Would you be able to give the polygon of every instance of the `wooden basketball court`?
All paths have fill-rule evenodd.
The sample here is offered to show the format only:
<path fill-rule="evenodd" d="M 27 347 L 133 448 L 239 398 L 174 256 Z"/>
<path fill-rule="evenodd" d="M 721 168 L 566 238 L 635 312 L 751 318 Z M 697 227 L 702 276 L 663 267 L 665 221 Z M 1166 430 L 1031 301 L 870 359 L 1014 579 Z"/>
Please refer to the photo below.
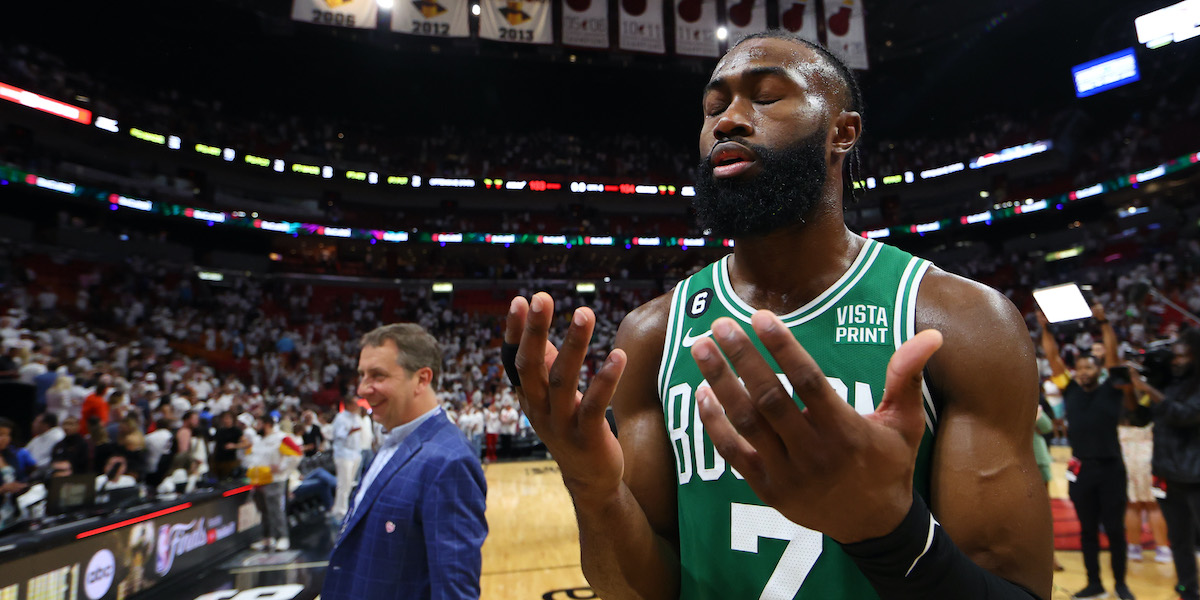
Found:
<path fill-rule="evenodd" d="M 489 537 L 483 548 L 482 600 L 561 600 L 594 598 L 580 569 L 578 534 L 572 506 L 554 461 L 487 464 Z M 1173 591 L 1175 580 L 1173 564 L 1155 563 L 1150 552 L 1142 562 L 1129 561 L 1127 582 L 1139 600 L 1174 600 L 1178 597 Z M 1055 574 L 1053 600 L 1070 600 L 1072 592 L 1080 589 L 1087 583 L 1081 553 L 1076 551 L 1060 551 L 1055 553 L 1066 570 Z M 1064 475 L 1069 449 L 1056 447 L 1052 449 L 1055 461 L 1051 495 L 1059 499 L 1068 496 Z M 1112 594 L 1107 552 L 1101 552 L 1104 585 Z"/>
<path fill-rule="evenodd" d="M 488 485 L 487 503 L 488 537 L 483 547 L 483 561 L 481 582 L 482 600 L 564 600 L 574 598 L 593 598 L 580 566 L 578 530 L 571 501 L 563 484 L 557 465 L 552 461 L 497 463 L 484 466 Z"/>

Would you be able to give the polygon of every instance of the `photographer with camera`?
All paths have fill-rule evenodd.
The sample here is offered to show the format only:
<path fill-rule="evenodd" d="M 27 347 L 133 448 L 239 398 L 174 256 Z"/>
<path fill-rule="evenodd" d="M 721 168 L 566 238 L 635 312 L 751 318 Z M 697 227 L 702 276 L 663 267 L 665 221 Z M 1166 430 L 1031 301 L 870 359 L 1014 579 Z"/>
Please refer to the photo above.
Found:
<path fill-rule="evenodd" d="M 1127 557 L 1124 518 L 1127 499 L 1127 477 L 1118 437 L 1118 427 L 1124 408 L 1124 392 L 1116 387 L 1110 378 L 1101 380 L 1102 367 L 1119 367 L 1117 334 L 1106 317 L 1103 306 L 1096 302 L 1091 308 L 1093 317 L 1101 326 L 1105 349 L 1104 364 L 1091 354 L 1077 355 L 1074 375 L 1068 371 L 1046 317 L 1040 310 L 1037 314 L 1041 330 L 1042 347 L 1052 371 L 1051 381 L 1062 391 L 1068 427 L 1068 438 L 1074 459 L 1068 472 L 1069 494 L 1079 519 L 1081 547 L 1088 579 L 1088 585 L 1073 596 L 1078 599 L 1107 597 L 1101 582 L 1099 560 L 1099 530 L 1102 523 L 1109 542 L 1111 564 L 1116 595 L 1123 600 L 1135 598 L 1125 583 Z"/>
<path fill-rule="evenodd" d="M 1152 463 L 1153 474 L 1164 481 L 1166 496 L 1159 502 L 1166 521 L 1177 577 L 1177 590 L 1182 600 L 1200 600 L 1200 586 L 1197 581 L 1195 529 L 1200 522 L 1200 368 L 1200 330 L 1189 329 L 1182 332 L 1174 345 L 1171 366 L 1172 382 L 1161 392 L 1147 383 L 1144 377 L 1134 376 L 1131 380 L 1135 390 L 1150 397 L 1154 426 L 1153 456 Z"/>

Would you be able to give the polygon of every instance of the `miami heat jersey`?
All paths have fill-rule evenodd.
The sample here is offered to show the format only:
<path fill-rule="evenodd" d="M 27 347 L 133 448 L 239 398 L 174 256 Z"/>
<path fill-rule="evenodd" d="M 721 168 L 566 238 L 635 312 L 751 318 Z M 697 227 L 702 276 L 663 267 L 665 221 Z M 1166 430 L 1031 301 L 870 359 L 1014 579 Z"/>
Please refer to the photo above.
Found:
<path fill-rule="evenodd" d="M 729 278 L 729 255 L 680 282 L 673 291 L 666 343 L 657 381 L 667 430 L 676 458 L 681 570 L 681 598 L 692 600 L 760 599 L 765 600 L 861 600 L 879 597 L 834 540 L 795 524 L 759 500 L 746 482 L 716 451 L 701 422 L 694 393 L 705 382 L 689 351 L 696 340 L 711 334 L 711 323 L 720 316 L 731 317 L 740 324 L 777 373 L 781 373 L 753 331 L 749 320 L 755 310 L 735 294 Z M 860 413 L 873 412 L 883 396 L 887 364 L 897 347 L 915 334 L 914 314 L 918 287 L 931 263 L 889 246 L 868 239 L 847 272 L 833 285 L 808 304 L 780 318 L 819 365 L 834 390 Z M 933 433 L 936 429 L 937 411 L 923 382 L 926 431 L 919 450 L 914 478 L 915 488 L 928 499 Z M 845 504 L 851 506 L 856 498 L 847 496 Z"/>

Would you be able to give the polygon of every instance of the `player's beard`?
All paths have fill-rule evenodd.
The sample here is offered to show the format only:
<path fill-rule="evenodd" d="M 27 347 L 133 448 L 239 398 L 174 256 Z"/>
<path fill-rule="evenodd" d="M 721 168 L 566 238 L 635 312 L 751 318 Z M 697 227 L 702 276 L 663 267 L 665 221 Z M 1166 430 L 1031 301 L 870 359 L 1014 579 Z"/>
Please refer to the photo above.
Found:
<path fill-rule="evenodd" d="M 748 179 L 716 179 L 707 155 L 699 165 L 695 196 L 692 202 L 700 228 L 708 235 L 720 237 L 751 237 L 762 236 L 778 229 L 805 222 L 818 205 L 826 179 L 825 130 L 821 129 L 811 136 L 783 149 L 774 150 L 740 140 L 735 140 L 753 150 L 761 167 L 757 175 Z"/>

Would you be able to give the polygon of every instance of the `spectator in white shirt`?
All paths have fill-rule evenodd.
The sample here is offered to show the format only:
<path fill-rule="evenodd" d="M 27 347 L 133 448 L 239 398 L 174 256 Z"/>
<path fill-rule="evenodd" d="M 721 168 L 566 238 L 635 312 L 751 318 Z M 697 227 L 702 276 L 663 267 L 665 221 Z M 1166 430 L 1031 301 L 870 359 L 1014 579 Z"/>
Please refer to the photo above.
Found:
<path fill-rule="evenodd" d="M 40 355 L 34 355 L 28 362 L 20 367 L 19 372 L 19 381 L 33 386 L 36 377 L 47 372 L 48 370 L 45 357 Z"/>
<path fill-rule="evenodd" d="M 518 427 L 519 414 L 515 408 L 510 404 L 505 404 L 500 413 L 500 425 L 501 457 L 510 459 L 513 458 L 513 441 L 516 435 Z"/>
<path fill-rule="evenodd" d="M 170 403 L 175 415 L 182 415 L 191 410 L 194 402 L 195 392 L 190 388 L 185 386 L 178 394 L 172 396 Z"/>
<path fill-rule="evenodd" d="M 360 425 L 359 434 L 361 436 L 360 443 L 360 447 L 364 452 L 364 464 L 369 464 L 369 457 L 373 456 L 377 441 L 381 436 L 382 426 L 376 423 L 372 418 L 370 413 L 364 409 L 359 416 Z"/>
<path fill-rule="evenodd" d="M 344 411 L 340 412 L 333 421 L 333 456 L 337 473 L 337 485 L 332 515 L 336 520 L 341 521 L 348 509 L 349 496 L 359 473 L 362 457 L 362 449 L 360 432 L 362 424 L 359 414 L 363 409 L 356 403 L 348 403 Z"/>
<path fill-rule="evenodd" d="M 174 435 L 171 429 L 172 423 L 169 418 L 160 418 L 156 423 L 156 429 L 145 436 L 146 468 L 150 474 L 157 470 L 161 458 L 169 452 Z"/>
<path fill-rule="evenodd" d="M 124 488 L 134 487 L 138 484 L 135 479 L 126 473 L 127 463 L 125 456 L 117 454 L 110 457 L 109 458 L 103 472 L 95 478 L 95 488 L 97 492 L 101 492 Z"/>
<path fill-rule="evenodd" d="M 55 383 L 46 393 L 46 409 L 48 413 L 53 414 L 60 420 L 72 414 L 78 414 L 78 406 L 73 404 L 73 396 L 71 392 L 73 385 L 73 377 L 63 375 L 59 377 Z"/>
<path fill-rule="evenodd" d="M 472 444 L 474 448 L 476 458 L 480 458 L 483 442 L 484 420 L 482 411 L 476 406 L 469 404 L 464 407 L 457 423 L 460 429 Z"/>
<path fill-rule="evenodd" d="M 32 425 L 33 437 L 26 446 L 26 450 L 32 455 L 38 467 L 44 467 L 49 466 L 53 447 L 65 437 L 65 433 L 58 425 L 58 418 L 56 414 L 48 412 L 37 416 Z"/>
<path fill-rule="evenodd" d="M 254 491 L 254 499 L 263 515 L 264 539 L 251 545 L 256 550 L 272 549 L 282 551 L 290 548 L 289 533 L 285 510 L 288 479 L 299 464 L 302 453 L 300 442 L 279 429 L 273 415 L 263 415 L 257 419 L 257 431 L 261 437 L 252 446 L 247 462 L 248 468 L 267 467 L 271 472 L 270 482 L 256 487 Z"/>
<path fill-rule="evenodd" d="M 498 402 L 493 402 L 488 408 L 484 415 L 485 431 L 487 451 L 486 458 L 486 462 L 495 462 L 497 459 L 496 448 L 501 428 L 501 422 L 499 406 Z"/>

